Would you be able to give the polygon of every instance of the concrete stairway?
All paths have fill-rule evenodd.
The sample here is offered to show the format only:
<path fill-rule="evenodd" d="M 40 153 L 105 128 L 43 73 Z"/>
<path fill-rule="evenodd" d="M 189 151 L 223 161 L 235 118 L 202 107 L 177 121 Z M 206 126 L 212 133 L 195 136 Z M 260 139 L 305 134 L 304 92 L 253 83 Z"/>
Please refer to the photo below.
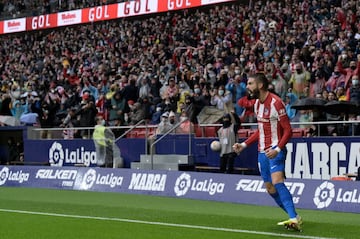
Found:
<path fill-rule="evenodd" d="M 131 169 L 144 169 L 165 170 L 174 170 L 176 171 L 181 169 L 179 168 L 185 165 L 188 166 L 193 166 L 194 164 L 193 157 L 188 155 L 168 154 L 154 154 L 153 157 L 153 166 L 151 163 L 151 155 L 147 155 L 143 154 L 141 155 L 140 156 L 140 162 L 131 162 Z"/>

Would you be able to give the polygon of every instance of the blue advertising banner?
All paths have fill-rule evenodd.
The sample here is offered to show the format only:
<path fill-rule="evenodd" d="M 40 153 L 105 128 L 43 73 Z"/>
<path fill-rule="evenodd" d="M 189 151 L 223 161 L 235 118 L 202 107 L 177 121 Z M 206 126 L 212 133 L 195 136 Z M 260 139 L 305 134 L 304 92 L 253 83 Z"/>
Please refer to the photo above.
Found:
<path fill-rule="evenodd" d="M 270 196 L 268 196 L 260 176 L 233 175 L 191 172 L 169 171 L 149 171 L 125 169 L 114 169 L 75 167 L 2 166 L 0 170 L 0 186 L 48 188 L 126 193 L 146 194 L 182 198 L 198 199 L 258 205 L 274 206 L 276 205 Z M 293 197 L 296 208 L 320 210 L 360 213 L 360 181 L 338 181 L 302 179 L 290 179 L 285 182 Z"/>
<path fill-rule="evenodd" d="M 288 151 L 286 163 L 286 175 L 288 178 L 309 179 L 330 179 L 333 177 L 347 173 L 355 173 L 360 165 L 360 137 L 321 137 L 317 138 L 293 138 L 286 146 Z M 33 162 L 48 163 L 54 166 L 72 166 L 79 164 L 90 167 L 96 166 L 96 157 L 94 144 L 92 140 L 75 139 L 73 140 L 24 140 L 24 146 L 25 162 Z M 194 137 L 190 145 L 190 149 L 196 164 L 203 164 L 215 167 L 219 167 L 219 154 L 211 150 L 209 146 L 211 142 L 214 138 L 198 138 Z M 145 153 L 145 139 L 121 139 L 117 143 L 121 151 L 125 167 L 129 168 L 131 162 L 140 161 L 140 155 Z M 156 152 L 164 154 L 168 153 L 175 154 L 187 154 L 189 150 L 189 137 L 181 136 L 168 136 L 165 141 L 157 145 Z M 245 168 L 257 169 L 257 145 L 254 144 L 242 152 L 236 159 L 235 166 Z"/>

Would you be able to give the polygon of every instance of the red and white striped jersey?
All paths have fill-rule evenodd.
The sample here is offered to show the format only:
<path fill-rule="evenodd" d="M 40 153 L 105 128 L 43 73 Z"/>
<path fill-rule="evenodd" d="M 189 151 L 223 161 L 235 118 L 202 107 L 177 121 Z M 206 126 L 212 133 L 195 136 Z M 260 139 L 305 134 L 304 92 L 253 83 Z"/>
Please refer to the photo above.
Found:
<path fill-rule="evenodd" d="M 262 103 L 257 99 L 254 106 L 254 111 L 257 117 L 258 129 L 253 135 L 248 138 L 245 142 L 248 146 L 258 140 L 258 148 L 259 152 L 264 152 L 268 148 L 277 146 L 283 149 L 292 136 L 292 132 L 291 128 L 290 121 L 287 115 L 284 103 L 278 96 L 270 92 L 263 103 Z"/>

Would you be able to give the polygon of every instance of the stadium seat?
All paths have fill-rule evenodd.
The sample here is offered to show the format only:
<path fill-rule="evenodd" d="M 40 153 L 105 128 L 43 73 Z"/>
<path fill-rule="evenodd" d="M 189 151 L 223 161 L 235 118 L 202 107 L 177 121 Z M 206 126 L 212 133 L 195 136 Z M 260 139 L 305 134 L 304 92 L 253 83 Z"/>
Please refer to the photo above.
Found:
<path fill-rule="evenodd" d="M 213 126 L 207 126 L 206 128 L 205 126 L 205 130 L 204 134 L 205 132 L 205 137 L 217 137 L 217 127 Z"/>
<path fill-rule="evenodd" d="M 131 131 L 127 133 L 126 137 L 129 138 L 136 138 L 137 136 L 137 132 L 133 130 L 131 130 Z"/>
<path fill-rule="evenodd" d="M 247 138 L 249 134 L 249 129 L 239 129 L 237 133 L 238 133 L 238 137 L 241 138 Z"/>
<path fill-rule="evenodd" d="M 249 129 L 248 133 L 248 137 L 249 137 L 257 131 L 257 129 Z"/>
<path fill-rule="evenodd" d="M 195 137 L 202 137 L 202 128 L 197 124 L 195 124 L 194 127 Z"/>
<path fill-rule="evenodd" d="M 305 133 L 305 130 L 302 128 L 293 128 L 292 131 L 292 136 L 296 138 L 297 137 L 303 137 Z"/>
<path fill-rule="evenodd" d="M 349 177 L 345 176 L 334 176 L 336 177 L 332 177 L 331 180 L 338 181 L 351 181 L 353 180 Z"/>

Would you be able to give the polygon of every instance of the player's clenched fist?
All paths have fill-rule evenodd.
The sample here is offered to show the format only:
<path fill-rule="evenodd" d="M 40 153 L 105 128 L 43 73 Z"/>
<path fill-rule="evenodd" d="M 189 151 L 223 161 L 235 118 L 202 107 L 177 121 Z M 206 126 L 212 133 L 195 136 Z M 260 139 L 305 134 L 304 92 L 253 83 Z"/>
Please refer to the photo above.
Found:
<path fill-rule="evenodd" d="M 245 148 L 243 144 L 237 143 L 235 143 L 232 147 L 235 153 L 240 154 L 244 148 Z"/>

